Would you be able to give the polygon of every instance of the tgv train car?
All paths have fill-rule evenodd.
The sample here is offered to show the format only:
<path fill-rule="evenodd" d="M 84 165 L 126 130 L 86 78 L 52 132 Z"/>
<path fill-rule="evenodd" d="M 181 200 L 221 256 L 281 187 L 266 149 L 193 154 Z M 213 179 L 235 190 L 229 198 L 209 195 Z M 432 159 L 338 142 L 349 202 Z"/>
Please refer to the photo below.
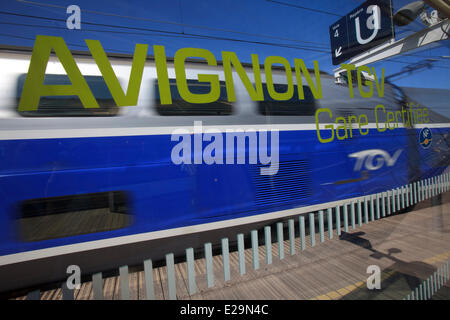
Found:
<path fill-rule="evenodd" d="M 193 104 L 183 101 L 177 89 L 173 60 L 168 60 L 168 73 L 172 103 L 162 105 L 153 57 L 146 60 L 137 106 L 117 107 L 93 58 L 87 52 L 72 52 L 76 62 L 100 108 L 84 108 L 78 96 L 57 96 L 41 97 L 37 111 L 19 111 L 18 107 L 30 63 L 31 49 L 7 47 L 0 51 L 0 107 L 0 292 L 63 278 L 68 265 L 75 264 L 86 274 L 121 264 L 141 263 L 145 258 L 158 259 L 171 250 L 199 247 L 207 240 L 215 241 L 256 224 L 264 224 L 338 204 L 345 200 L 391 189 L 413 181 L 442 173 L 448 165 L 449 121 L 440 111 L 411 101 L 400 88 L 385 82 L 383 97 L 362 98 L 353 80 L 354 98 L 349 99 L 349 84 L 336 84 L 333 75 L 320 72 L 323 99 L 316 99 L 310 87 L 303 81 L 304 100 L 298 98 L 298 85 L 291 100 L 277 102 L 269 94 L 263 72 L 264 101 L 253 101 L 238 76 L 234 74 L 236 101 L 228 101 L 223 65 L 209 66 L 201 60 L 188 60 L 185 65 L 188 89 L 199 94 L 210 91 L 208 85 L 198 81 L 197 74 L 219 74 L 220 92 L 216 103 Z M 45 83 L 56 85 L 71 84 L 57 56 L 52 55 L 46 69 Z M 109 60 L 123 88 L 127 85 L 133 57 L 125 55 L 108 55 Z M 273 67 L 274 88 L 278 93 L 287 91 L 286 70 Z M 412 110 L 427 108 L 426 123 L 404 125 L 400 117 L 418 117 Z M 251 162 L 252 137 L 258 140 L 258 151 L 265 142 L 269 151 Z M 216 161 L 208 164 L 205 155 L 218 133 L 224 141 L 208 155 Z M 396 128 L 384 130 L 388 111 L 398 119 L 390 124 Z M 426 143 L 419 138 L 425 128 L 431 132 Z M 243 64 L 248 75 L 253 80 L 252 66 Z M 233 132 L 242 139 L 239 145 L 228 133 Z M 232 163 L 226 163 L 229 152 L 234 152 Z M 231 138 L 231 149 L 225 149 Z"/>

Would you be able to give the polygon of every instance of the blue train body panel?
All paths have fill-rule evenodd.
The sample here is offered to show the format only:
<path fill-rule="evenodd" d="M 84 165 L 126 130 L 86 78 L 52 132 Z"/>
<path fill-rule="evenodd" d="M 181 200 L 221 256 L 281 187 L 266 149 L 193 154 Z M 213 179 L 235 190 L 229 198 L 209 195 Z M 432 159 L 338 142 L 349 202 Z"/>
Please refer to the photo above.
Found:
<path fill-rule="evenodd" d="M 352 139 L 319 144 L 315 131 L 283 131 L 279 133 L 280 159 L 277 175 L 260 175 L 261 165 L 249 164 L 230 165 L 224 164 L 173 164 L 170 157 L 172 149 L 177 143 L 168 135 L 16 140 L 0 141 L 0 153 L 4 160 L 0 173 L 0 193 L 3 200 L 0 206 L 1 217 L 0 228 L 0 255 L 8 254 L 69 244 L 206 223 L 313 205 L 388 190 L 408 183 L 411 179 L 409 169 L 411 154 L 407 142 L 408 136 L 414 140 L 418 130 L 397 129 L 392 132 L 380 133 L 372 128 L 367 136 L 354 135 Z M 18 235 L 16 221 L 20 213 L 20 204 L 23 200 L 108 191 L 124 191 L 129 195 L 134 224 L 122 229 L 33 242 L 23 242 Z M 374 171 L 355 170 L 356 159 L 348 156 L 353 153 L 371 149 L 381 149 L 392 155 L 400 149 L 401 153 L 393 166 L 383 165 Z M 419 146 L 420 168 L 422 177 L 440 174 L 445 168 L 445 162 L 440 162 L 434 148 L 424 149 Z M 449 129 L 432 129 L 436 140 Z"/>

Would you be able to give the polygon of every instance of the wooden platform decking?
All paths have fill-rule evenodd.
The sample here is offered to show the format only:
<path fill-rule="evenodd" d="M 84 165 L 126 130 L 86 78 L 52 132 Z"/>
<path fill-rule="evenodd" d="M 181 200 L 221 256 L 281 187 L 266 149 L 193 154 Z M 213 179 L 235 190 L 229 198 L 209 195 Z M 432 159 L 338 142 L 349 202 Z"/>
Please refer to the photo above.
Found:
<path fill-rule="evenodd" d="M 238 266 L 238 251 L 230 252 L 231 281 L 223 282 L 222 256 L 213 256 L 214 274 L 214 287 L 207 288 L 205 259 L 195 259 L 195 266 L 197 293 L 192 295 L 188 294 L 187 262 L 175 264 L 177 295 L 177 299 L 229 299 L 233 300 L 252 299 L 402 299 L 445 262 L 450 258 L 450 191 L 442 195 L 443 204 L 431 207 L 431 199 L 418 204 L 413 212 L 390 216 L 362 225 L 343 233 L 338 237 L 335 229 L 331 240 L 325 232 L 325 241 L 321 243 L 316 232 L 316 244 L 312 248 L 309 236 L 306 237 L 306 249 L 301 251 L 299 238 L 295 238 L 295 254 L 290 256 L 288 239 L 284 241 L 284 259 L 279 260 L 277 243 L 272 244 L 273 263 L 267 266 L 265 255 L 265 245 L 260 243 L 259 250 L 259 270 L 253 270 L 251 248 L 245 250 L 246 273 L 240 276 Z M 144 271 L 129 272 L 130 299 L 146 299 Z M 165 266 L 153 269 L 155 299 L 168 299 L 167 271 Z M 120 281 L 119 276 L 104 278 L 104 299 L 120 299 Z M 369 276 L 366 268 L 371 265 L 379 266 L 382 272 L 381 290 L 368 290 L 365 282 Z M 78 300 L 93 299 L 92 282 L 86 282 L 78 289 L 74 290 L 74 297 Z M 62 299 L 61 289 L 41 292 L 41 299 Z M 450 281 L 439 297 L 444 300 Z"/>

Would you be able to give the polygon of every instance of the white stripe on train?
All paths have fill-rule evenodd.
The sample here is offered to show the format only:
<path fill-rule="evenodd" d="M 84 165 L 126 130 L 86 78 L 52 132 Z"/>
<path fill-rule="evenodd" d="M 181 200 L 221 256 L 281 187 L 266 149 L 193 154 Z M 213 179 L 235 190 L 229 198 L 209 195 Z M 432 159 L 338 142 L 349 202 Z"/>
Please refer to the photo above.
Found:
<path fill-rule="evenodd" d="M 363 196 L 314 205 L 300 208 L 296 208 L 239 218 L 189 226 L 163 230 L 136 234 L 99 240 L 85 242 L 36 250 L 0 256 L 0 266 L 40 259 L 53 257 L 73 253 L 124 245 L 165 238 L 221 229 L 271 220 L 297 216 L 306 213 L 315 212 L 361 199 L 363 202 L 365 198 L 371 197 L 369 195 Z"/>
<path fill-rule="evenodd" d="M 88 128 L 66 129 L 43 129 L 35 130 L 31 129 L 21 130 L 0 130 L 0 140 L 38 139 L 69 138 L 109 137 L 122 136 L 171 135 L 175 129 L 185 129 L 193 133 L 193 126 L 168 126 L 164 127 L 133 127 L 111 128 Z M 217 129 L 224 133 L 227 129 L 231 130 L 242 131 L 251 129 L 258 130 L 300 131 L 312 130 L 316 130 L 316 124 L 256 124 L 252 125 L 221 125 L 203 126 L 204 131 L 211 129 Z M 415 126 L 416 130 L 424 127 L 433 128 L 443 128 L 450 127 L 450 123 L 435 123 L 433 124 L 419 124 Z M 376 129 L 376 123 L 370 123 L 363 128 Z M 320 129 L 329 130 L 324 128 L 325 124 L 320 124 Z M 399 123 L 399 128 L 403 128 L 403 124 Z M 357 130 L 357 127 L 352 128 Z"/>

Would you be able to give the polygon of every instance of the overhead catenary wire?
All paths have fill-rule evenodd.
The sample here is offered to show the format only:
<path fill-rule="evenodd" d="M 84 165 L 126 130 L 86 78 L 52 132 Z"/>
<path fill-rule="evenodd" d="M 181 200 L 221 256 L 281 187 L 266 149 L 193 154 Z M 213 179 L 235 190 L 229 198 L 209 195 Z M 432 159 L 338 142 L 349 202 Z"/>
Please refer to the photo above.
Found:
<path fill-rule="evenodd" d="M 266 0 L 264 1 L 270 2 L 281 5 L 286 6 L 294 7 L 300 9 L 307 10 L 312 12 L 330 15 L 340 17 L 344 16 L 342 15 L 331 12 L 312 8 L 298 5 L 284 2 L 272 0 Z"/>
<path fill-rule="evenodd" d="M 211 39 L 211 37 L 205 36 L 197 36 L 175 35 L 171 35 L 154 33 L 150 34 L 146 33 L 131 32 L 123 31 L 97 30 L 99 29 L 84 29 L 84 31 L 91 32 L 110 33 L 119 34 L 142 35 L 148 36 L 167 37 L 189 38 L 196 39 L 221 40 L 223 39 Z M 24 24 L 4 22 L 0 22 L 0 25 L 13 25 L 30 27 L 35 28 L 37 27 L 62 30 L 66 29 L 64 27 L 52 26 L 47 26 L 28 24 Z M 267 45 L 271 45 L 279 47 L 285 47 L 293 49 L 299 49 L 298 47 L 280 44 L 256 43 L 258 44 Z M 33 41 L 36 39 L 28 37 L 20 37 L 3 33 L 0 35 L 5 36 L 9 36 L 15 38 L 20 38 Z M 117 52 L 130 53 L 127 51 L 114 49 L 110 49 L 111 52 Z M 71 45 L 84 48 L 87 46 L 76 44 L 66 42 Z"/>
<path fill-rule="evenodd" d="M 414 61 L 410 62 L 397 60 L 391 59 L 386 59 L 388 60 L 384 60 L 387 61 L 397 63 L 409 65 L 412 64 L 419 62 L 421 61 Z M 448 69 L 450 69 L 450 67 L 442 66 L 438 66 L 434 65 L 429 68 L 433 68 Z"/>
<path fill-rule="evenodd" d="M 0 36 L 9 37 L 19 39 L 30 40 L 34 41 L 36 39 L 32 38 L 23 36 L 12 35 L 10 34 L 0 33 Z M 122 53 L 126 53 L 124 54 L 130 53 L 127 51 L 114 49 L 114 50 L 106 48 L 104 49 L 109 50 L 112 52 Z M 81 48 L 85 48 L 85 46 L 72 43 L 66 43 L 72 46 L 80 47 Z"/>
<path fill-rule="evenodd" d="M 287 37 L 273 36 L 265 34 L 246 32 L 237 30 L 205 26 L 177 22 L 164 20 L 148 18 L 137 17 L 117 14 L 86 9 L 81 9 L 82 12 L 91 13 L 100 15 L 109 16 L 134 20 L 173 25 L 183 27 L 187 27 L 207 30 L 214 31 L 226 32 L 244 35 L 249 36 L 253 36 L 260 37 L 277 40 L 290 41 L 301 43 L 307 43 L 325 47 L 328 47 L 329 45 L 325 43 L 310 41 L 296 39 Z M 57 8 L 62 9 L 66 9 L 65 6 L 43 3 L 38 2 L 34 1 L 20 0 L 15 0 L 18 2 L 40 6 L 44 6 Z"/>
<path fill-rule="evenodd" d="M 152 32 L 157 32 L 167 34 L 174 34 L 179 35 L 183 37 L 194 37 L 207 39 L 249 43 L 256 44 L 273 46 L 289 48 L 301 50 L 317 52 L 328 53 L 329 51 L 324 49 L 312 46 L 299 46 L 287 44 L 266 42 L 232 38 L 224 37 L 212 36 L 199 34 L 185 33 L 183 34 L 179 32 L 156 29 L 137 27 L 122 26 L 89 22 L 84 21 L 83 24 L 104 27 L 119 29 L 134 30 Z M 26 14 L 22 14 L 10 12 L 0 11 L 0 14 L 18 16 L 37 19 L 49 21 L 54 21 L 65 22 L 65 19 L 51 18 L 50 17 L 36 16 Z"/>
<path fill-rule="evenodd" d="M 146 35 L 166 37 L 178 37 L 185 38 L 202 39 L 202 36 L 174 35 L 169 34 L 165 34 L 151 33 L 153 34 L 135 32 L 121 31 L 102 30 L 96 29 L 84 29 L 84 31 L 91 32 L 102 32 L 120 34 Z M 35 28 L 39 27 L 53 29 L 65 30 L 65 27 L 55 26 L 47 26 L 34 24 L 30 24 L 7 22 L 0 22 L 0 25 L 13 25 L 30 27 Z M 4 33 L 0 33 L 0 36 L 4 36 L 13 38 L 22 39 L 33 41 L 36 39 L 27 37 L 8 34 Z M 397 63 L 406 64 L 410 64 L 415 62 L 409 62 L 390 59 L 385 61 Z M 110 49 L 106 48 L 108 51 L 122 53 L 129 53 L 128 51 L 115 49 Z M 415 56 L 419 57 L 434 58 L 431 56 L 424 56 L 412 54 L 406 54 L 403 56 Z M 69 45 L 78 47 L 85 48 L 85 46 L 68 42 Z M 434 65 L 433 68 L 446 69 L 450 69 L 450 67 L 442 66 L 438 66 Z M 285 46 L 282 44 L 272 44 L 275 46 Z M 209 36 L 203 36 L 203 37 L 207 38 L 211 40 Z M 298 49 L 295 47 L 289 46 L 289 48 Z M 325 53 L 329 53 L 326 50 Z M 440 57 L 435 56 L 439 59 Z"/>
<path fill-rule="evenodd" d="M 84 29 L 84 31 L 93 32 L 106 32 L 116 34 L 149 35 L 160 37 L 174 37 L 183 38 L 213 40 L 239 42 L 279 47 L 324 53 L 328 54 L 329 50 L 323 50 L 322 48 L 313 46 L 297 46 L 289 44 L 266 42 L 232 38 L 188 33 L 182 33 L 174 31 L 137 27 L 121 26 L 97 23 L 89 22 L 82 22 L 85 24 L 96 26 L 111 28 L 143 31 L 147 33 L 114 30 Z M 37 16 L 22 14 L 11 12 L 0 11 L 0 14 L 4 14 L 45 20 L 50 21 L 56 21 L 65 22 L 65 19 L 52 18 L 48 17 Z M 155 22 L 168 23 L 189 26 L 193 26 L 193 25 L 174 23 L 169 22 L 143 18 L 124 16 L 113 14 L 91 11 L 89 12 L 100 14 L 118 16 L 126 18 L 131 18 L 147 20 Z M 6 22 L 0 22 L 0 24 L 4 24 L 17 25 L 29 27 L 37 27 L 57 29 L 67 29 L 63 27 L 25 24 Z M 45 4 L 37 2 L 21 0 L 17 0 L 15 1 L 39 5 L 43 5 L 51 7 L 62 8 L 63 6 L 49 4 Z M 217 28 L 213 28 L 205 27 L 205 29 L 212 29 L 216 30 L 234 32 L 233 30 L 229 30 Z M 434 66 L 435 68 L 450 69 L 443 66 Z M 306 10 L 317 10 L 309 8 L 298 6 Z M 111 51 L 122 52 L 128 52 L 121 50 L 114 49 Z M 243 34 L 258 36 L 262 35 L 256 34 L 244 33 Z M 413 54 L 405 54 L 405 56 L 420 56 Z M 70 44 L 79 47 L 85 47 L 82 45 Z M 393 61 L 390 62 L 405 63 L 407 62 Z M 23 39 L 34 40 L 34 39 L 22 37 Z M 271 2 L 276 2 L 278 1 L 265 0 Z M 6 34 L 1 35 L 14 37 Z"/>

